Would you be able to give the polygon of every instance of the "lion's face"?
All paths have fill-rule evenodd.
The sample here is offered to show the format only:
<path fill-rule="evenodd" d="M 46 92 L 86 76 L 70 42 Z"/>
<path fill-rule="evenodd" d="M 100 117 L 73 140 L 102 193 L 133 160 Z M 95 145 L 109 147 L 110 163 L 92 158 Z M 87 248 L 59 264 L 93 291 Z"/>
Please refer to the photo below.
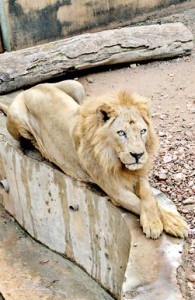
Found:
<path fill-rule="evenodd" d="M 137 170 L 142 168 L 148 157 L 145 145 L 147 138 L 147 125 L 141 116 L 139 112 L 135 107 L 130 107 L 125 113 L 121 114 L 115 118 L 111 125 L 109 130 L 112 137 L 111 140 L 111 146 L 116 153 L 117 156 L 125 167 L 130 170 Z"/>
<path fill-rule="evenodd" d="M 106 128 L 106 135 L 107 145 L 112 151 L 115 155 L 126 168 L 130 170 L 137 170 L 142 169 L 148 158 L 146 146 L 147 137 L 148 133 L 148 127 L 146 123 L 142 117 L 138 109 L 133 106 L 129 106 L 121 109 L 118 113 L 114 112 L 110 112 L 104 108 L 104 134 Z M 101 112 L 103 113 L 103 109 Z"/>
<path fill-rule="evenodd" d="M 135 171 L 138 170 L 140 174 L 146 173 L 150 168 L 153 158 L 157 151 L 158 145 L 158 140 L 155 133 L 150 115 L 150 101 L 144 97 L 124 91 L 108 94 L 92 100 L 85 101 L 80 110 L 79 126 L 77 128 L 77 134 L 75 139 L 75 143 L 81 161 L 85 163 L 85 167 L 91 172 L 92 168 L 96 174 L 99 169 L 110 175 L 117 175 L 122 173 L 126 174 L 125 170 Z"/>

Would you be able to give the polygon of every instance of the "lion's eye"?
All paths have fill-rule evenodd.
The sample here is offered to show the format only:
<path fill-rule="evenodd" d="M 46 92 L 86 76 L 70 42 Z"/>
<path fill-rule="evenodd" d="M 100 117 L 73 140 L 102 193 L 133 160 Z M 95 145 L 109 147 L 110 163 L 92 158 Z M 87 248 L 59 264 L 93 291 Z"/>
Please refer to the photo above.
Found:
<path fill-rule="evenodd" d="M 125 137 L 126 137 L 126 135 L 125 131 L 121 130 L 117 132 L 118 135 L 122 137 L 122 136 Z"/>
<path fill-rule="evenodd" d="M 146 129 L 142 129 L 140 132 L 141 135 L 145 134 L 147 130 Z"/>

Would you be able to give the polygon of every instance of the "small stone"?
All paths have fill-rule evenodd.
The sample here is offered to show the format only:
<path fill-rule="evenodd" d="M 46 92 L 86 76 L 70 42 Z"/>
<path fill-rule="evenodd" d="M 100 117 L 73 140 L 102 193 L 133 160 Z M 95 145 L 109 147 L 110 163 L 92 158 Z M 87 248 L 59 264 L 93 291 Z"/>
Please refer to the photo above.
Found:
<path fill-rule="evenodd" d="M 188 99 L 190 99 L 195 100 L 195 94 L 190 94 L 188 97 Z"/>
<path fill-rule="evenodd" d="M 163 161 L 166 163 L 171 162 L 173 159 L 173 157 L 169 155 L 165 155 L 167 156 L 164 156 Z"/>
<path fill-rule="evenodd" d="M 194 182 L 193 181 L 189 181 L 189 185 L 188 183 L 189 187 L 193 186 Z"/>
<path fill-rule="evenodd" d="M 174 181 L 178 182 L 182 181 L 185 177 L 184 174 L 180 173 L 176 173 L 178 174 L 174 174 L 173 177 Z"/>
<path fill-rule="evenodd" d="M 160 99 L 161 100 L 163 100 L 169 97 L 168 94 L 163 94 L 162 92 Z"/>
<path fill-rule="evenodd" d="M 184 214 L 188 214 L 190 212 L 186 209 L 182 209 L 182 213 Z"/>
<path fill-rule="evenodd" d="M 171 73 L 169 74 L 168 74 L 171 78 L 175 77 L 175 74 Z"/>
<path fill-rule="evenodd" d="M 190 190 L 189 193 L 190 196 L 193 196 L 194 194 L 193 190 Z"/>
<path fill-rule="evenodd" d="M 190 212 L 195 213 L 195 204 L 188 204 L 190 205 L 186 205 L 185 208 L 186 209 Z"/>
<path fill-rule="evenodd" d="M 131 63 L 130 68 L 134 69 L 138 66 L 136 64 L 132 64 Z"/>
<path fill-rule="evenodd" d="M 188 280 L 191 282 L 195 282 L 195 273 L 193 274 L 189 274 L 188 276 Z"/>
<path fill-rule="evenodd" d="M 195 196 L 193 196 L 183 201 L 183 204 L 186 205 L 191 204 L 195 204 Z"/>
<path fill-rule="evenodd" d="M 177 199 L 180 203 L 181 202 L 183 197 L 181 196 L 183 195 L 177 195 Z M 182 212 L 183 212 L 183 211 L 182 210 Z"/>
<path fill-rule="evenodd" d="M 165 133 L 161 131 L 159 131 L 159 136 L 162 137 L 166 136 L 166 133 Z"/>
<path fill-rule="evenodd" d="M 194 254 L 195 253 L 195 249 L 194 248 L 190 248 L 189 252 L 190 254 Z"/>
<path fill-rule="evenodd" d="M 154 112 L 152 115 L 152 117 L 156 117 L 159 116 L 159 113 Z"/>
<path fill-rule="evenodd" d="M 171 199 L 175 199 L 176 198 L 176 194 L 175 193 L 171 193 Z"/>
<path fill-rule="evenodd" d="M 195 228 L 190 228 L 190 231 L 189 229 L 188 234 L 189 238 L 190 238 L 194 239 L 195 237 Z"/>
<path fill-rule="evenodd" d="M 166 180 L 167 179 L 167 175 L 165 173 L 162 172 L 160 173 L 156 176 L 159 180 Z"/>
<path fill-rule="evenodd" d="M 44 260 L 39 261 L 39 264 L 43 265 L 49 262 L 49 260 L 48 259 L 44 259 Z"/>
<path fill-rule="evenodd" d="M 86 79 L 88 83 L 93 83 L 94 81 L 94 79 L 90 77 L 87 77 Z"/>
<path fill-rule="evenodd" d="M 189 56 L 185 56 L 184 58 L 183 56 L 183 60 L 186 62 L 189 62 L 190 61 L 190 57 Z"/>

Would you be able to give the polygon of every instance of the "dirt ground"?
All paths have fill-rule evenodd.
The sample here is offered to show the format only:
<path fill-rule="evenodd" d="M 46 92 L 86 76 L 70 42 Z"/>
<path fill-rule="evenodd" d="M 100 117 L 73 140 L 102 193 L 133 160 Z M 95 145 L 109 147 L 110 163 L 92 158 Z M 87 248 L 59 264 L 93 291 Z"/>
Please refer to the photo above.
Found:
<path fill-rule="evenodd" d="M 176 205 L 178 209 L 187 221 L 189 225 L 189 236 L 185 244 L 183 251 L 183 261 L 178 270 L 178 282 L 185 300 L 192 300 L 195 293 L 195 185 L 194 178 L 195 172 L 194 165 L 194 144 L 195 94 L 195 45 L 192 56 L 186 57 L 140 64 L 133 64 L 117 69 L 113 69 L 99 73 L 93 73 L 78 79 L 85 86 L 88 96 L 102 94 L 113 89 L 124 88 L 128 88 L 152 99 L 152 114 L 155 126 L 159 136 L 160 144 L 159 154 L 155 161 L 153 169 L 150 176 L 151 185 L 163 191 Z M 171 22 L 182 22 L 192 31 L 195 39 L 195 3 L 190 2 L 183 5 L 175 14 L 169 15 L 170 11 L 164 11 L 164 15 L 162 18 L 155 15 L 155 19 L 146 20 L 145 24 Z M 175 11 L 175 6 L 173 6 L 171 11 Z"/>

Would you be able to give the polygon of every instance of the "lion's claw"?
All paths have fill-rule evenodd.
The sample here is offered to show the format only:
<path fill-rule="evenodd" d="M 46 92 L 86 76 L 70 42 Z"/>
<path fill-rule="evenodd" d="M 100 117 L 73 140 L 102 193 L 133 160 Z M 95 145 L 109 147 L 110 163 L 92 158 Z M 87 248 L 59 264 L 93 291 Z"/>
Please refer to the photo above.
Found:
<path fill-rule="evenodd" d="M 150 215 L 150 213 L 146 213 L 146 211 L 145 211 L 143 212 L 142 213 L 140 219 L 141 226 L 143 227 L 143 231 L 146 235 L 147 238 L 157 239 L 161 234 L 163 230 L 163 225 L 160 218 L 159 214 L 155 215 L 156 214 Z"/>
<path fill-rule="evenodd" d="M 187 224 L 183 218 L 181 216 L 171 212 L 165 210 L 161 208 L 162 219 L 163 227 L 166 232 L 171 235 L 179 238 L 183 238 L 187 237 L 188 233 L 188 228 Z"/>

